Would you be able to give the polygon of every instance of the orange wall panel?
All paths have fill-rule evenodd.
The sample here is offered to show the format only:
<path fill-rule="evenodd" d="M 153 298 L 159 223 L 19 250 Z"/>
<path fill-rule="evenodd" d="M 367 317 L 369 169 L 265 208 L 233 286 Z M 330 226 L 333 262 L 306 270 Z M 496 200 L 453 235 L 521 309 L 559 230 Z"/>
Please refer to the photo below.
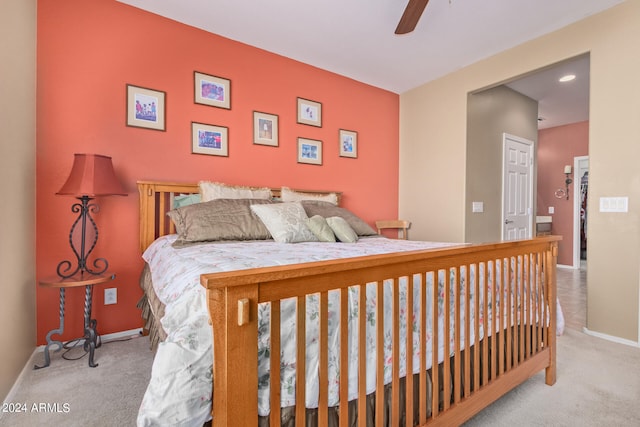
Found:
<path fill-rule="evenodd" d="M 118 288 L 118 305 L 103 305 L 103 284 L 94 288 L 94 313 L 101 334 L 141 327 L 140 313 L 135 306 L 141 294 L 137 281 L 143 264 L 138 249 L 138 210 L 137 179 L 194 182 L 204 179 L 236 184 L 277 186 L 344 191 L 343 205 L 372 224 L 376 219 L 397 217 L 399 106 L 399 95 L 191 27 L 111 0 L 39 0 L 38 5 L 37 136 L 37 171 L 36 258 L 38 278 L 51 276 L 60 260 L 74 258 L 68 243 L 68 233 L 76 215 L 70 211 L 75 198 L 55 195 L 67 178 L 75 153 L 97 153 L 111 156 L 118 176 L 129 193 L 128 197 L 103 197 L 96 200 L 101 209 L 94 216 L 101 235 L 93 255 L 106 258 L 118 278 L 106 287 Z M 126 84 L 166 91 L 166 132 L 126 126 Z M 191 121 L 229 127 L 229 157 L 191 154 Z M 231 110 L 217 108 L 194 103 L 194 70 L 231 80 Z M 41 288 L 37 289 L 38 343 L 43 343 L 47 331 L 58 326 L 57 290 Z M 279 115 L 279 147 L 253 145 L 253 110 Z M 82 335 L 82 290 L 67 291 L 66 330 L 64 339 Z M 322 103 L 323 120 L 320 128 L 296 123 L 296 97 L 302 97 Z M 297 164 L 297 137 L 323 140 L 323 166 Z M 358 159 L 339 157 L 338 133 L 340 128 L 358 131 Z"/>

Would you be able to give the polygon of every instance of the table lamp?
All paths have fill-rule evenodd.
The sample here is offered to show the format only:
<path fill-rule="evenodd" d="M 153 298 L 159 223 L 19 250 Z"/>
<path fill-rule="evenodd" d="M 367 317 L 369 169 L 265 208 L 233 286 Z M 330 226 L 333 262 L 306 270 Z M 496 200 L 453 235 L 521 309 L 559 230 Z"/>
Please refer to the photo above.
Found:
<path fill-rule="evenodd" d="M 99 275 L 105 272 L 109 266 L 106 258 L 96 258 L 90 266 L 87 259 L 95 247 L 98 239 L 98 230 L 96 224 L 91 215 L 99 211 L 98 205 L 89 201 L 99 196 L 119 195 L 126 196 L 127 194 L 115 175 L 111 157 L 95 154 L 75 154 L 73 166 L 69 176 L 57 195 L 73 195 L 81 202 L 72 205 L 71 210 L 78 215 L 71 228 L 69 236 L 69 243 L 77 259 L 77 266 L 68 260 L 61 261 L 57 267 L 57 275 L 64 279 L 71 277 L 78 273 L 82 276 L 86 274 Z"/>

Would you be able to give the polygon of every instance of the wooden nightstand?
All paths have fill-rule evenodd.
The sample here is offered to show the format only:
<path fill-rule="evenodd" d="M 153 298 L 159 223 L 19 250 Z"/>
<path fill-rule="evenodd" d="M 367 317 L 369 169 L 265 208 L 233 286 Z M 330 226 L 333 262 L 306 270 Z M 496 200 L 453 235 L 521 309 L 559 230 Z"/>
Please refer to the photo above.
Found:
<path fill-rule="evenodd" d="M 85 286 L 84 314 L 84 350 L 89 353 L 89 359 L 88 363 L 90 367 L 94 367 L 98 366 L 94 361 L 94 353 L 95 349 L 100 347 L 101 341 L 96 329 L 97 323 L 96 319 L 91 319 L 93 286 L 111 281 L 115 279 L 115 273 L 108 272 L 98 275 L 94 275 L 86 273 L 82 274 L 77 274 L 71 277 L 63 279 L 59 277 L 55 277 L 44 279 L 39 282 L 40 286 L 58 288 L 60 293 L 59 312 L 60 319 L 59 328 L 49 331 L 46 337 L 47 343 L 44 351 L 45 357 L 45 363 L 41 366 L 35 365 L 33 369 L 39 369 L 44 368 L 50 365 L 50 359 L 49 348 L 53 345 L 59 346 L 55 351 L 61 350 L 64 345 L 61 341 L 50 339 L 55 334 L 62 335 L 64 331 L 65 297 L 65 290 L 68 288 Z"/>

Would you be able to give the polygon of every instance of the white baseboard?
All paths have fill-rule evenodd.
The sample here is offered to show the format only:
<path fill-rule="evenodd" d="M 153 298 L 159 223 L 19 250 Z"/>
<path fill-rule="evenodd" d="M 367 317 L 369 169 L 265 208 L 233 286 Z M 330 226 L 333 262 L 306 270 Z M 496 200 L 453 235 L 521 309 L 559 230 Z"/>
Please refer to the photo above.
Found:
<path fill-rule="evenodd" d="M 634 341 L 597 332 L 588 330 L 590 329 L 584 327 L 583 332 L 588 335 L 614 342 L 626 345 L 633 347 L 640 348 L 640 343 Z"/>
<path fill-rule="evenodd" d="M 116 340 L 124 338 L 136 338 L 142 336 L 142 328 L 138 328 L 129 330 L 118 332 L 110 334 L 102 335 L 101 336 L 103 342 L 107 342 Z"/>
<path fill-rule="evenodd" d="M 9 392 L 3 401 L 3 403 L 11 403 L 17 387 L 28 370 L 34 369 L 32 360 L 37 353 L 42 353 L 47 345 L 40 345 L 35 348 Z M 138 328 L 129 330 L 113 333 L 100 336 L 103 343 L 128 338 L 136 338 L 141 336 L 142 328 Z"/>
<path fill-rule="evenodd" d="M 571 265 L 569 265 L 557 264 L 556 266 L 557 268 L 570 269 L 574 270 L 579 269 L 579 267 L 577 268 Z"/>

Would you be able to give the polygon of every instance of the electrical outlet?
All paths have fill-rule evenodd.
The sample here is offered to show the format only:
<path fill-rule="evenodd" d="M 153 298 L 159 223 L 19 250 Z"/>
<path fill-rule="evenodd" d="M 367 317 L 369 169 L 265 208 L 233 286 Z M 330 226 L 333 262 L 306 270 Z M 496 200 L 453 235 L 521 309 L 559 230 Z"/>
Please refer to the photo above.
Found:
<path fill-rule="evenodd" d="M 109 288 L 104 290 L 104 303 L 105 305 L 116 304 L 117 302 L 117 288 Z"/>

